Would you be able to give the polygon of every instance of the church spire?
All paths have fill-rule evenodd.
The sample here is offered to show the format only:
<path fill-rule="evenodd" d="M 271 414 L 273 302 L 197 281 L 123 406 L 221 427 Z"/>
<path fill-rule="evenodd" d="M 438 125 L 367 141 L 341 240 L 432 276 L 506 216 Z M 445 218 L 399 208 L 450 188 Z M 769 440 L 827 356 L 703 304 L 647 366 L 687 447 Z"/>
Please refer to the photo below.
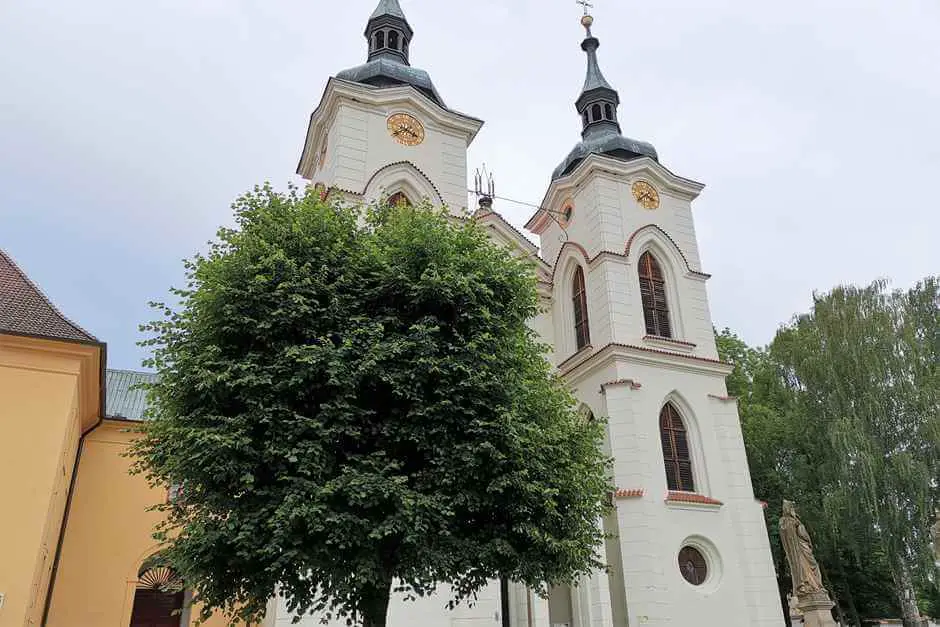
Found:
<path fill-rule="evenodd" d="M 608 134 L 619 135 L 621 131 L 617 115 L 617 111 L 620 101 L 618 92 L 608 83 L 600 69 L 597 54 L 600 42 L 590 31 L 595 19 L 586 13 L 580 23 L 586 28 L 586 37 L 581 45 L 587 56 L 587 70 L 585 82 L 580 96 L 576 102 L 576 107 L 582 118 L 583 128 L 582 134 L 584 138 Z"/>
<path fill-rule="evenodd" d="M 553 181 L 568 174 L 590 155 L 597 154 L 623 160 L 645 157 L 658 161 L 658 156 L 654 147 L 649 143 L 625 137 L 621 133 L 621 128 L 618 120 L 619 94 L 607 81 L 600 69 L 597 54 L 599 40 L 590 32 L 595 20 L 586 10 L 593 5 L 587 0 L 575 0 L 586 8 L 580 24 L 586 29 L 586 36 L 581 45 L 587 56 L 587 73 L 582 91 L 575 104 L 583 123 L 582 139 L 555 170 L 552 176 Z"/>
<path fill-rule="evenodd" d="M 368 61 L 385 58 L 409 65 L 409 46 L 414 33 L 402 10 L 398 0 L 380 0 L 367 25 L 365 33 L 369 47 Z"/>

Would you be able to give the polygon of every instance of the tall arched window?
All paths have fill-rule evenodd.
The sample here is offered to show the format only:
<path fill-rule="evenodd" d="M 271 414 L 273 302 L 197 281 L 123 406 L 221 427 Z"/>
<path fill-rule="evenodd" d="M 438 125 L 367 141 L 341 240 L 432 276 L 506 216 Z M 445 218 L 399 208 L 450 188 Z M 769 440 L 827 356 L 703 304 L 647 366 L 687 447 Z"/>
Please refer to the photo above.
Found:
<path fill-rule="evenodd" d="M 650 252 L 646 252 L 641 256 L 639 264 L 639 273 L 641 298 L 647 334 L 671 339 L 672 333 L 665 288 L 665 280 L 659 264 Z"/>
<path fill-rule="evenodd" d="M 179 627 L 181 623 L 181 616 L 184 598 L 184 587 L 182 582 L 173 570 L 165 566 L 145 567 L 139 573 L 135 594 L 130 627 Z"/>
<path fill-rule="evenodd" d="M 376 32 L 375 37 L 375 49 L 379 50 L 385 47 L 385 32 L 380 30 Z"/>
<path fill-rule="evenodd" d="M 594 104 L 591 109 L 592 117 L 592 122 L 596 122 L 602 120 L 602 109 L 600 104 Z"/>
<path fill-rule="evenodd" d="M 694 492 L 694 483 L 687 432 L 683 421 L 679 413 L 671 403 L 667 403 L 662 409 L 660 415 L 660 430 L 668 489 L 672 491 L 681 491 Z"/>
<path fill-rule="evenodd" d="M 572 291 L 572 295 L 575 331 L 577 348 L 579 350 L 590 344 L 590 335 L 585 281 L 582 269 L 579 265 L 576 270 L 573 278 Z"/>
<path fill-rule="evenodd" d="M 399 45 L 399 33 L 396 31 L 390 31 L 388 35 L 388 47 L 398 51 Z"/>

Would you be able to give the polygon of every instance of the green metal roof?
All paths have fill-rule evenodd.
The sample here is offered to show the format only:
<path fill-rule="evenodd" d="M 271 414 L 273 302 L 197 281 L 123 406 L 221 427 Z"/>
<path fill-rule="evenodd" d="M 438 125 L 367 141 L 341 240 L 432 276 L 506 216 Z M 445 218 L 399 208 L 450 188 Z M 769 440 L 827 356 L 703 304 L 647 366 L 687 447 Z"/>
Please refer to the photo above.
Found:
<path fill-rule="evenodd" d="M 108 369 L 106 373 L 106 417 L 135 421 L 143 421 L 146 407 L 146 391 L 139 385 L 156 381 L 156 375 L 152 373 Z"/>

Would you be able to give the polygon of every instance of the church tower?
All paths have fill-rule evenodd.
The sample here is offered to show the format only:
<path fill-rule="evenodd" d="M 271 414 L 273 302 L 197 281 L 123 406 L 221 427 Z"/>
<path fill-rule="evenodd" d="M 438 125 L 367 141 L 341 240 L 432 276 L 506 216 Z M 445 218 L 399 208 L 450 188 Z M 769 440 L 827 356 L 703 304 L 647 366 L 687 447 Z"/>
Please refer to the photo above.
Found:
<path fill-rule="evenodd" d="M 297 173 L 312 184 L 334 193 L 341 193 L 352 199 L 369 202 L 384 196 L 402 198 L 414 203 L 426 198 L 436 205 L 446 205 L 454 213 L 465 211 L 467 203 L 467 149 L 482 126 L 482 122 L 448 108 L 425 71 L 411 66 L 410 53 L 414 33 L 397 0 L 381 0 L 366 25 L 367 58 L 364 64 L 340 72 L 329 80 L 320 103 L 311 117 Z"/>
<path fill-rule="evenodd" d="M 614 460 L 615 511 L 601 523 L 613 537 L 605 546 L 610 573 L 599 573 L 575 588 L 554 589 L 548 604 L 549 624 L 576 627 L 660 624 L 747 627 L 784 624 L 762 507 L 753 495 L 736 401 L 728 397 L 724 379 L 732 369 L 718 360 L 706 290 L 707 275 L 701 267 L 691 205 L 705 186 L 667 170 L 651 144 L 622 136 L 618 112 L 620 96 L 601 73 L 597 52 L 601 42 L 592 34 L 593 18 L 586 14 L 581 23 L 588 33 L 581 46 L 587 56 L 587 76 L 576 106 L 582 125 L 582 139 L 556 169 L 540 209 L 526 226 L 541 237 L 543 259 L 551 268 L 552 306 L 538 326 L 555 349 L 555 364 L 588 413 L 609 419 L 607 451 Z"/>

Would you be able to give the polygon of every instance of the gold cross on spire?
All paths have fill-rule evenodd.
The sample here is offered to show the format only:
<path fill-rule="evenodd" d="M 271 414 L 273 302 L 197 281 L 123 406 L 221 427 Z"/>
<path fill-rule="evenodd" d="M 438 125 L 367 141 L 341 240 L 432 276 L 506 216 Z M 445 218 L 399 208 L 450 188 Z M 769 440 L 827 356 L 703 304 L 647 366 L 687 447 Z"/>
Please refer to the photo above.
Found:
<path fill-rule="evenodd" d="M 575 0 L 577 4 L 583 5 L 584 14 L 581 20 L 582 26 L 586 29 L 587 35 L 589 38 L 593 36 L 591 32 L 591 26 L 593 25 L 594 19 L 589 12 L 589 8 L 593 8 L 594 5 L 588 0 Z"/>

